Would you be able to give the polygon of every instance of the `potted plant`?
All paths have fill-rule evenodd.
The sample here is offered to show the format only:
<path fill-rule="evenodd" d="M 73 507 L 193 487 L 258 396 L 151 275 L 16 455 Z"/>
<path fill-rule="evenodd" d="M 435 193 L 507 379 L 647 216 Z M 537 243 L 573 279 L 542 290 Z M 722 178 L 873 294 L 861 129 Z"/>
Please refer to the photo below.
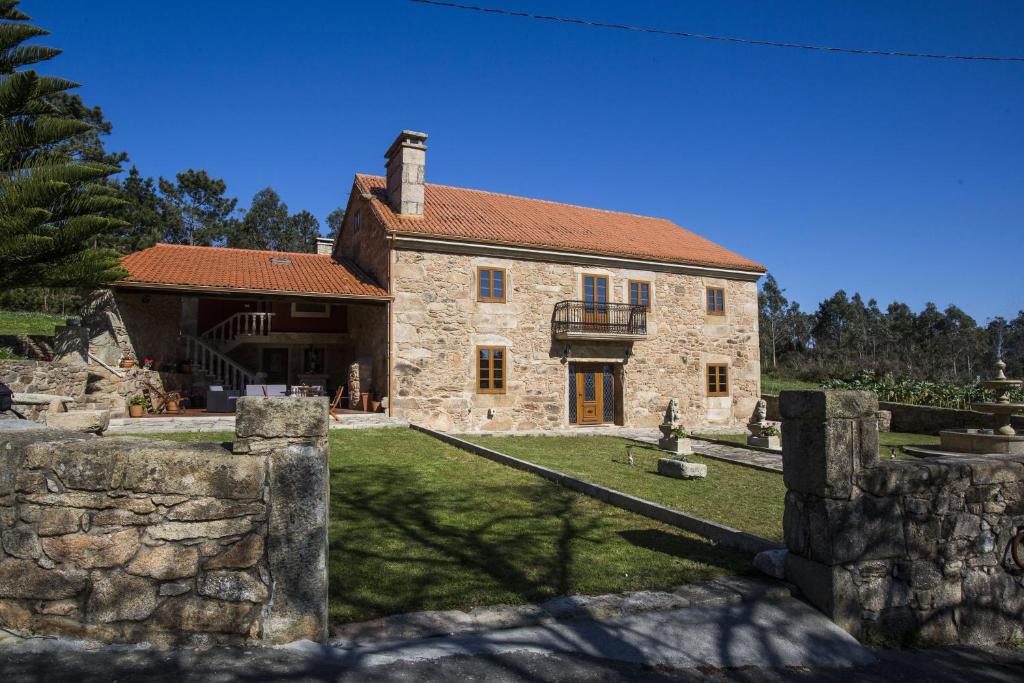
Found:
<path fill-rule="evenodd" d="M 165 400 L 165 410 L 170 413 L 178 413 L 180 408 L 179 403 L 181 399 L 181 395 L 177 392 L 171 392 L 167 393 Z"/>
<path fill-rule="evenodd" d="M 147 400 L 142 394 L 134 394 L 128 401 L 128 405 L 129 415 L 134 418 L 142 417 L 145 412 Z"/>
<path fill-rule="evenodd" d="M 121 367 L 126 369 L 131 368 L 135 366 L 136 362 L 135 358 L 129 353 L 125 353 L 121 360 Z"/>
<path fill-rule="evenodd" d="M 155 362 L 152 358 L 144 358 L 143 361 L 143 365 L 142 367 L 146 370 L 151 370 Z"/>

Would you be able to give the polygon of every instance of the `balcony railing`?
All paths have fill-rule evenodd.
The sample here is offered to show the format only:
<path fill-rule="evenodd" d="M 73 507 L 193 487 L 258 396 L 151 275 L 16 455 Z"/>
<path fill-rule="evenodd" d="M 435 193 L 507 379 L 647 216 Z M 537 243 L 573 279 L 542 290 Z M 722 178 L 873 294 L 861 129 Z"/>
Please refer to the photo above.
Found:
<path fill-rule="evenodd" d="M 645 306 L 639 305 L 615 303 L 599 303 L 579 301 L 563 301 L 555 304 L 551 327 L 556 337 L 560 339 L 580 338 L 603 339 L 641 339 L 647 337 L 647 310 Z"/>

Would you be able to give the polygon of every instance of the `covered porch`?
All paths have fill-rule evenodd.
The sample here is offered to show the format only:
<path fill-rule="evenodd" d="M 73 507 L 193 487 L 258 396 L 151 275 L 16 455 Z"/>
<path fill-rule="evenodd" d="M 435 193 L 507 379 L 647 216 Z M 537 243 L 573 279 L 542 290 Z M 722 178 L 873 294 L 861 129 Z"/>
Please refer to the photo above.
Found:
<path fill-rule="evenodd" d="M 127 386 L 122 393 L 141 391 L 149 399 L 148 414 L 164 415 L 231 414 L 238 396 L 323 395 L 333 398 L 344 391 L 337 409 L 372 412 L 386 406 L 389 392 L 388 327 L 390 298 L 383 289 L 353 266 L 322 255 L 159 245 L 124 259 L 130 277 L 117 282 L 92 303 L 85 322 L 90 331 L 89 352 L 95 361 L 138 378 L 137 386 Z M 170 412 L 163 404 L 167 394 L 180 399 Z M 225 283 L 224 268 L 231 269 L 231 280 Z"/>

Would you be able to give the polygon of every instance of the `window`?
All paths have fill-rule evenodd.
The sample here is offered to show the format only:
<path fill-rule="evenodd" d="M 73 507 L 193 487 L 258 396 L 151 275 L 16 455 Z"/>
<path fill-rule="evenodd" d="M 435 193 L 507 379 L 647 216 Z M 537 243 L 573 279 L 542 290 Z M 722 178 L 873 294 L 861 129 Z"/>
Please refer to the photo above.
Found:
<path fill-rule="evenodd" d="M 725 292 L 724 288 L 716 287 L 708 287 L 706 291 L 707 302 L 706 303 L 706 310 L 709 315 L 725 315 Z"/>
<path fill-rule="evenodd" d="M 330 318 L 330 304 L 313 302 L 293 302 L 291 305 L 291 316 L 295 318 Z"/>
<path fill-rule="evenodd" d="M 505 303 L 506 299 L 505 295 L 506 273 L 505 269 L 480 267 L 477 271 L 478 277 L 478 302 Z"/>
<path fill-rule="evenodd" d="M 650 311 L 650 283 L 645 281 L 629 281 L 629 302 L 633 305 L 643 306 L 646 310 Z"/>
<path fill-rule="evenodd" d="M 477 347 L 477 393 L 505 394 L 506 366 L 507 355 L 505 347 Z"/>
<path fill-rule="evenodd" d="M 583 298 L 586 313 L 590 314 L 597 313 L 606 315 L 608 311 L 607 303 L 608 303 L 609 282 L 607 276 L 584 274 L 582 277 L 582 286 Z"/>
<path fill-rule="evenodd" d="M 724 364 L 707 365 L 707 394 L 712 397 L 729 395 L 728 378 L 728 366 Z"/>

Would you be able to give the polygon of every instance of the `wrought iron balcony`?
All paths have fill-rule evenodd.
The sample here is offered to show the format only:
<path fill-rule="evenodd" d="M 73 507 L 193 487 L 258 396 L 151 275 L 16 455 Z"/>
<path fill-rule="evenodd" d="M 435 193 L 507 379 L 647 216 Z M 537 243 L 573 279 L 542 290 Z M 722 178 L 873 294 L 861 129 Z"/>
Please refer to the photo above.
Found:
<path fill-rule="evenodd" d="M 607 339 L 630 340 L 644 339 L 647 335 L 647 310 L 645 306 L 639 305 L 615 303 L 599 303 L 579 301 L 563 301 L 555 304 L 552 320 L 552 327 L 555 337 L 559 339 Z"/>

